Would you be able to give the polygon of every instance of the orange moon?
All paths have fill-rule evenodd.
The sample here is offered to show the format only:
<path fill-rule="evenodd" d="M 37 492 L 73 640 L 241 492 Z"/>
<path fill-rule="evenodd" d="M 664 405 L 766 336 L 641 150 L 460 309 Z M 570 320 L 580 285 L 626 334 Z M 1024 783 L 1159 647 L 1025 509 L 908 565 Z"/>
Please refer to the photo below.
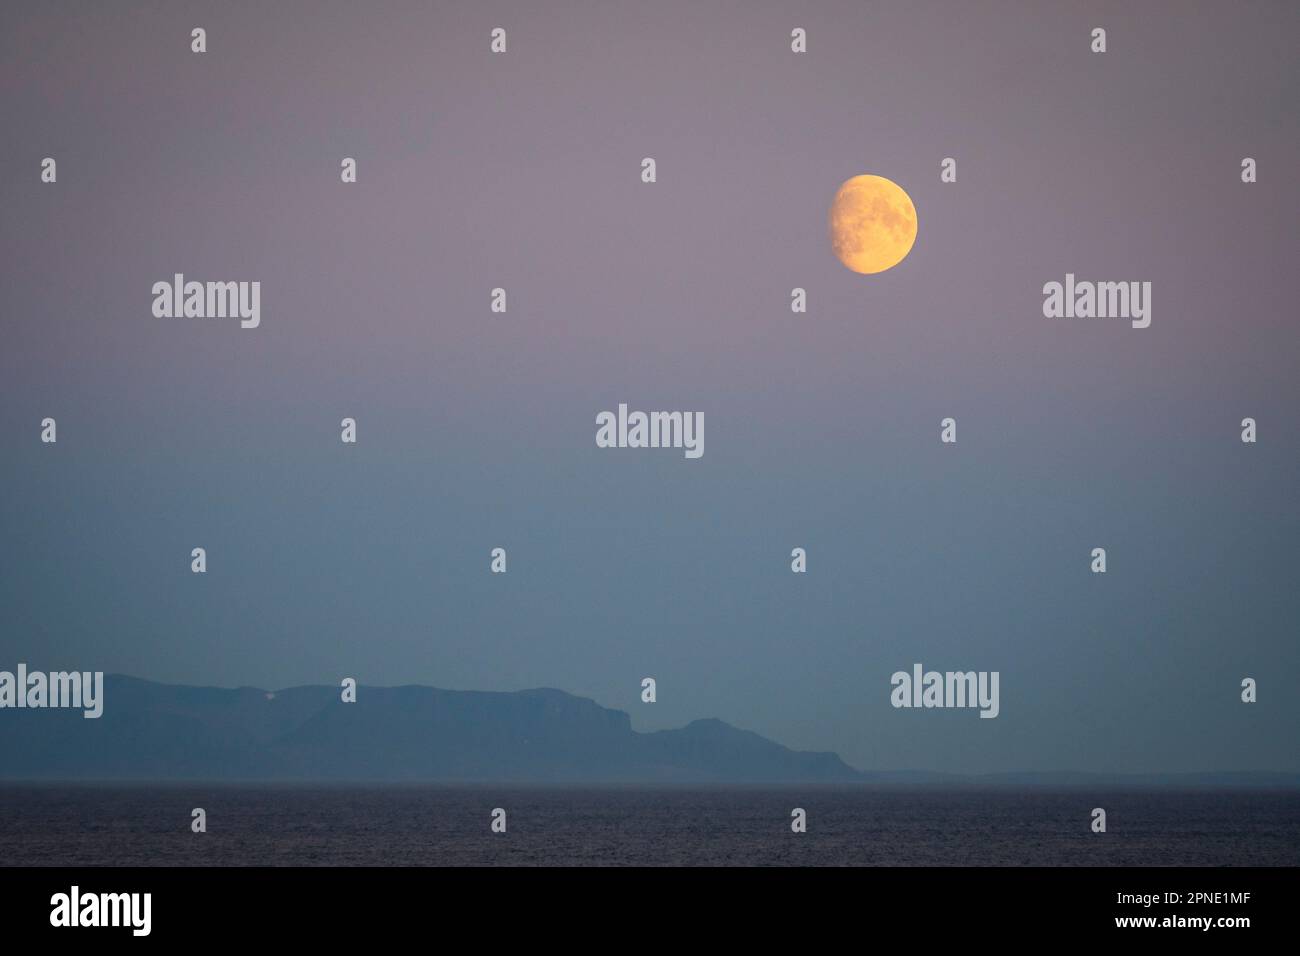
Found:
<path fill-rule="evenodd" d="M 888 270 L 900 262 L 909 254 L 917 235 L 917 217 L 915 208 L 908 194 L 897 184 L 886 178 L 873 175 L 858 175 L 847 180 L 838 188 L 829 214 L 830 236 L 834 253 L 848 269 L 861 274 L 873 274 Z"/>

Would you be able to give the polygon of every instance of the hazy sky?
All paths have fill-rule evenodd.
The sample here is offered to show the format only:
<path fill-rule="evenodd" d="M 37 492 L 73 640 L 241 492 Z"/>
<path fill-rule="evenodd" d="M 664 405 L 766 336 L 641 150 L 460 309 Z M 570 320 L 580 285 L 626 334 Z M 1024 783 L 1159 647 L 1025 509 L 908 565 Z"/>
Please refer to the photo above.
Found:
<path fill-rule="evenodd" d="M 102 670 L 173 682 L 271 687 L 340 681 L 500 690 L 553 686 L 629 711 L 641 730 L 715 716 L 797 748 L 835 750 L 856 767 L 958 770 L 1299 770 L 1300 333 L 1295 299 L 1300 6 L 1281 3 L 517 2 L 5 4 L 0 12 L 0 253 L 0 667 Z M 908 259 L 877 277 L 852 274 L 832 256 L 825 218 L 838 184 L 861 172 L 890 177 L 913 197 L 920 233 Z M 920 661 L 928 668 L 1001 671 L 1001 716 L 891 708 L 889 675 Z M 704 412 L 705 455 L 596 448 L 594 415 L 617 406 Z M 1044 318 L 1042 285 L 1066 276 L 1152 282 L 1152 324 Z M 260 280 L 262 323 L 153 318 L 151 285 L 178 272 L 195 280 Z M 489 550 L 508 548 L 509 573 L 488 573 Z M 658 679 L 658 704 L 639 703 L 641 677 Z M 358 445 L 339 442 L 342 417 L 358 419 Z M 508 30 L 508 54 L 489 53 L 489 30 Z M 190 574 L 191 548 L 207 548 L 208 574 Z M 1091 548 L 1108 549 L 1108 573 L 1089 573 Z M 958 444 L 938 442 L 944 416 L 958 419 Z M 358 159 L 359 183 L 340 183 L 342 157 Z M 790 313 L 792 287 L 808 289 L 809 313 Z M 508 314 L 489 313 L 494 286 L 508 289 Z M 1258 704 L 1238 700 L 1244 676 L 1259 680 Z M 1108 29 L 1108 53 L 1089 52 L 1092 27 Z M 43 417 L 58 419 L 58 444 L 39 442 Z M 1257 158 L 1259 182 L 1240 182 L 1241 157 Z M 1258 419 L 1258 444 L 1238 440 L 1244 416 Z M 789 572 L 794 546 L 808 549 L 808 574 Z M 190 53 L 192 27 L 207 28 L 208 53 Z M 808 30 L 808 54 L 790 53 L 792 28 Z M 956 157 L 958 182 L 940 183 L 939 162 Z M 57 158 L 57 184 L 39 181 L 43 157 Z M 644 156 L 657 159 L 658 183 L 640 183 Z"/>

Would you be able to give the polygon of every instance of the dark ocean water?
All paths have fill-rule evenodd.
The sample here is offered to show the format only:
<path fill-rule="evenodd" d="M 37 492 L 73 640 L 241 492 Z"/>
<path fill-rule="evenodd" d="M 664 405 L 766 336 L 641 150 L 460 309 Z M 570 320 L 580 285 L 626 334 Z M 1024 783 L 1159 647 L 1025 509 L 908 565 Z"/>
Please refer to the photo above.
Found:
<path fill-rule="evenodd" d="M 7 865 L 913 865 L 1300 865 L 1300 794 L 1294 791 L 872 788 L 562 789 L 491 787 L 90 786 L 5 785 L 0 791 L 0 863 Z M 1090 811 L 1098 805 L 1107 810 L 1108 833 L 1090 832 Z M 497 806 L 507 810 L 507 833 L 490 832 L 491 811 Z M 207 810 L 208 833 L 191 833 L 191 809 Z M 807 810 L 808 833 L 790 832 L 793 807 Z"/>

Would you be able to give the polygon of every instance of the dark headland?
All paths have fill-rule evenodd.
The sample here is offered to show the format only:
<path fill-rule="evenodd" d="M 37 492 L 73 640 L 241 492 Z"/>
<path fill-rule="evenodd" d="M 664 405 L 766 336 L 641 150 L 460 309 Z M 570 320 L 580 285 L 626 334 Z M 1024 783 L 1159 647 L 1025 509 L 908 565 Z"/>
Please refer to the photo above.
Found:
<path fill-rule="evenodd" d="M 445 690 L 422 686 L 359 687 L 356 703 L 343 703 L 338 686 L 303 686 L 272 692 L 254 688 L 228 689 L 161 684 L 119 675 L 105 675 L 103 716 L 84 720 L 81 710 L 7 709 L 0 714 L 0 777 L 7 779 L 244 780 L 575 783 L 620 782 L 708 783 L 850 782 L 861 776 L 832 753 L 798 752 L 717 720 L 697 720 L 680 729 L 641 733 L 632 730 L 629 714 L 554 689 L 538 689 L 508 693 Z"/>
<path fill-rule="evenodd" d="M 1299 788 L 1300 773 L 1145 774 L 1010 773 L 967 776 L 921 771 L 860 772 L 832 753 L 796 751 L 716 719 L 695 720 L 681 729 L 634 732 L 628 714 L 552 688 L 505 692 L 454 691 L 423 686 L 359 687 L 356 703 L 343 703 L 338 686 L 302 686 L 273 692 L 251 687 L 232 689 L 162 684 L 121 675 L 104 675 L 102 716 L 86 720 L 78 709 L 0 709 L 0 780 L 242 781 L 576 784 L 854 784 L 970 786 L 1109 786 Z"/>

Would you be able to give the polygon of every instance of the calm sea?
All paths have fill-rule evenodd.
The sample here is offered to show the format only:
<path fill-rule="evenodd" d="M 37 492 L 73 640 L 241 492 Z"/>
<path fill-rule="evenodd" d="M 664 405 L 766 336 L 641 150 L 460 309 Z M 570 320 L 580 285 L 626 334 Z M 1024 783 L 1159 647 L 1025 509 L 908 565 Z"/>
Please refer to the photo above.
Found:
<path fill-rule="evenodd" d="M 0 789 L 0 864 L 9 865 L 929 865 L 1300 865 L 1300 794 L 1295 791 L 879 788 L 561 789 L 502 787 L 336 787 L 193 785 L 168 786 L 7 785 Z M 1090 833 L 1091 809 L 1107 810 L 1108 833 Z M 489 821 L 494 807 L 506 809 L 507 833 L 492 834 Z M 191 809 L 206 809 L 208 833 L 191 833 Z M 807 810 L 808 832 L 791 833 L 791 809 Z"/>

